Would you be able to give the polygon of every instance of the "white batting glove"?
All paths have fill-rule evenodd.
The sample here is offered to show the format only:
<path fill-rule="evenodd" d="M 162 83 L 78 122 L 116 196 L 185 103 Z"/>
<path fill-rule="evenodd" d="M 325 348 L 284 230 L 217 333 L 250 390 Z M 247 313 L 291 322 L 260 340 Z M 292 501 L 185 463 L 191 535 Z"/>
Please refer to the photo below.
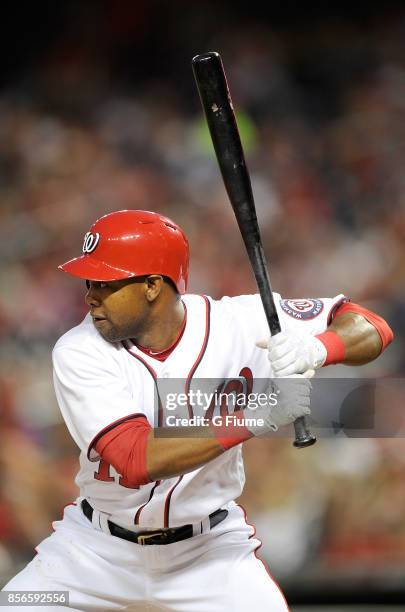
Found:
<path fill-rule="evenodd" d="M 308 370 L 314 370 L 323 366 L 327 356 L 327 350 L 323 343 L 315 337 L 310 335 L 298 335 L 293 332 L 280 332 L 267 340 L 256 343 L 259 348 L 268 348 L 268 357 L 275 377 L 284 377 L 296 374 L 302 374 Z"/>
<path fill-rule="evenodd" d="M 277 431 L 279 427 L 285 426 L 291 424 L 298 418 L 302 416 L 306 416 L 310 414 L 310 393 L 312 386 L 309 379 L 315 374 L 314 370 L 309 370 L 303 375 L 290 376 L 276 382 L 277 384 L 272 383 L 270 393 L 276 394 L 277 400 L 276 405 L 261 406 L 251 410 L 248 409 L 244 411 L 246 417 L 254 417 L 256 424 L 246 426 L 256 437 L 264 434 L 270 430 Z M 264 424 L 259 426 L 259 419 L 263 420 Z"/>

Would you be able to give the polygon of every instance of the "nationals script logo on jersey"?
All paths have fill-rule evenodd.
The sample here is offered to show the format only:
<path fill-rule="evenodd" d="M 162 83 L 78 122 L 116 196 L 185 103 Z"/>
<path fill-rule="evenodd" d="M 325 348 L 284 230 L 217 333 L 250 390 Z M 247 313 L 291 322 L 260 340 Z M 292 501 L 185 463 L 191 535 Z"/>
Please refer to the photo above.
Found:
<path fill-rule="evenodd" d="M 315 318 L 323 311 L 324 305 L 321 299 L 307 298 L 309 299 L 284 299 L 280 301 L 281 308 L 290 316 L 296 319 L 305 320 L 309 320 Z"/>

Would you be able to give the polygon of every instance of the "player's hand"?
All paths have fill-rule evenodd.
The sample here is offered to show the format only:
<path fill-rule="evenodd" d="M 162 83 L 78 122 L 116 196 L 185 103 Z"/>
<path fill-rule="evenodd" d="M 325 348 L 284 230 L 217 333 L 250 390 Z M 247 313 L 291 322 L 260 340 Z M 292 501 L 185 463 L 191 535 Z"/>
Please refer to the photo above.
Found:
<path fill-rule="evenodd" d="M 289 376 L 271 383 L 269 391 L 273 397 L 277 397 L 277 403 L 269 402 L 269 406 L 261 406 L 254 410 L 249 410 L 245 411 L 249 417 L 254 416 L 256 420 L 256 424 L 247 427 L 256 437 L 264 434 L 270 430 L 277 431 L 279 427 L 285 426 L 290 424 L 300 417 L 310 415 L 310 394 L 312 387 L 310 380 L 314 374 L 314 370 L 309 370 L 302 375 Z M 264 425 L 258 425 L 258 419 L 264 420 Z"/>
<path fill-rule="evenodd" d="M 327 355 L 327 351 L 323 343 L 315 337 L 310 335 L 298 335 L 293 332 L 280 332 L 267 340 L 261 341 L 256 344 L 259 348 L 268 348 L 268 357 L 275 377 L 284 377 L 296 374 L 301 374 L 310 369 L 314 370 L 322 367 Z"/>

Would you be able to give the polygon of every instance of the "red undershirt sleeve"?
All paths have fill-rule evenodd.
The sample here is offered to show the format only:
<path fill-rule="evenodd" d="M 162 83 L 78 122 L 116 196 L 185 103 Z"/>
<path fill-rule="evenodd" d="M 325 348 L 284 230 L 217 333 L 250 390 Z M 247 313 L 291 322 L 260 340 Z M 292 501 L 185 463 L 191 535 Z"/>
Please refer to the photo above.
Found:
<path fill-rule="evenodd" d="M 381 352 L 392 342 L 394 335 L 390 327 L 384 319 L 375 313 L 357 304 L 350 302 L 346 302 L 337 308 L 334 314 L 333 319 L 342 314 L 348 312 L 356 313 L 364 317 L 369 323 L 373 325 L 378 332 L 381 338 L 382 344 Z"/>
<path fill-rule="evenodd" d="M 131 486 L 136 487 L 151 482 L 147 470 L 146 453 L 148 437 L 151 427 L 145 417 L 138 417 L 118 425 L 111 430 L 102 435 L 95 445 L 95 449 L 102 459 L 114 467 L 117 472 L 129 482 Z"/>

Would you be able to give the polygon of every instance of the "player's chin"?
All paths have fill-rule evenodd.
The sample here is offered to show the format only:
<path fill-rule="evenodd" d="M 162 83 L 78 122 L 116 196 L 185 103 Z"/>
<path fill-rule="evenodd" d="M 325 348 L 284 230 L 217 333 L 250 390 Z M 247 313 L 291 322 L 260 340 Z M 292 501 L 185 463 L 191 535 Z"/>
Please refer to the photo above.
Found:
<path fill-rule="evenodd" d="M 94 325 L 100 334 L 106 341 L 111 342 L 118 342 L 124 340 L 123 334 L 106 319 L 101 320 L 94 320 Z"/>

